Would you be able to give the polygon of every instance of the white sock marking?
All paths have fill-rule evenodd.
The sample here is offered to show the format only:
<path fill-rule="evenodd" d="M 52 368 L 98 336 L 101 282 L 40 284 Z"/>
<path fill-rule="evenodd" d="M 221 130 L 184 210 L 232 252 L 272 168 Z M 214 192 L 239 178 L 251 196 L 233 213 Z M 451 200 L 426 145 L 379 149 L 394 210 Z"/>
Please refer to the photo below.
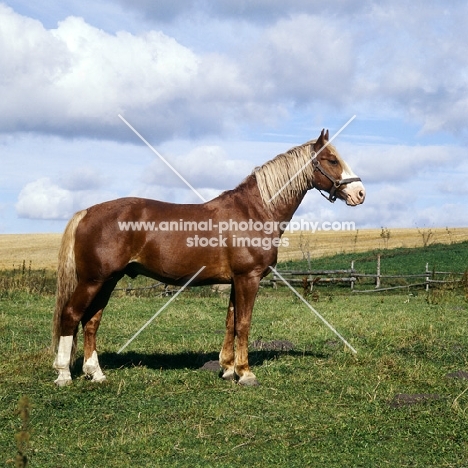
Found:
<path fill-rule="evenodd" d="M 106 378 L 101 369 L 99 364 L 98 357 L 96 350 L 94 350 L 90 358 L 85 361 L 83 365 L 83 371 L 87 376 L 91 376 L 93 381 L 100 382 L 106 379 Z"/>
<path fill-rule="evenodd" d="M 68 336 L 61 336 L 59 342 L 57 354 L 53 366 L 59 373 L 59 375 L 55 382 L 59 386 L 67 384 L 71 381 L 71 376 L 69 368 L 73 343 L 73 335 Z"/>

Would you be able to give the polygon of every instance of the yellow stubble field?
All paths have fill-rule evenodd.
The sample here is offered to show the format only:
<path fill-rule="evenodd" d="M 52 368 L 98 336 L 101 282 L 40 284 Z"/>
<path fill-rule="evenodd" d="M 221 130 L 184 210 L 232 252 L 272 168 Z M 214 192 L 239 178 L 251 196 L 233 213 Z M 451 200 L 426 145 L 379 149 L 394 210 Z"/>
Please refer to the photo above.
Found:
<path fill-rule="evenodd" d="M 309 231 L 295 232 L 291 233 L 286 231 L 283 236 L 283 243 L 288 240 L 288 247 L 280 247 L 279 261 L 298 259 L 309 256 L 313 258 L 340 253 L 346 253 L 368 251 L 378 249 L 402 247 L 421 247 L 425 244 L 440 243 L 453 243 L 468 240 L 468 228 L 446 228 L 416 229 L 390 228 L 386 230 L 374 229 L 335 232 L 329 231 L 321 231 L 314 233 Z M 61 238 L 61 234 L 39 234 L 0 234 L 0 270 L 22 267 L 24 261 L 27 268 L 38 269 L 56 269 L 58 252 Z"/>
<path fill-rule="evenodd" d="M 468 228 L 441 228 L 423 229 L 401 228 L 388 228 L 384 229 L 371 229 L 330 232 L 321 231 L 314 233 L 305 231 L 301 232 L 296 232 L 291 235 L 287 232 L 282 236 L 289 238 L 289 246 L 280 250 L 280 261 L 299 259 L 309 256 L 313 258 L 342 253 L 364 252 L 380 249 L 391 249 L 401 247 L 411 248 L 422 247 L 436 243 L 449 244 L 468 240 Z"/>

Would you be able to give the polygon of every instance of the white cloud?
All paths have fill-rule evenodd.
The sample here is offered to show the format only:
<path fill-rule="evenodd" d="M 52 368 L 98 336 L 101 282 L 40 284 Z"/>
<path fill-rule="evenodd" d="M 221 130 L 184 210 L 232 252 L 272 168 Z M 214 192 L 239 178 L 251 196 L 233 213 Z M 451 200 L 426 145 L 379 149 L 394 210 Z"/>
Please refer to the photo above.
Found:
<path fill-rule="evenodd" d="M 132 137 L 116 116 L 120 112 L 149 137 L 159 140 L 230 132 L 250 123 L 270 124 L 286 117 L 294 108 L 322 105 L 384 114 L 395 110 L 416 122 L 427 132 L 443 130 L 456 134 L 465 133 L 468 108 L 465 97 L 468 92 L 465 51 L 468 35 L 464 25 L 468 9 L 460 3 L 445 10 L 437 3 L 421 8 L 416 4 L 401 2 L 368 3 L 366 8 L 357 2 L 344 6 L 337 0 L 323 9 L 299 0 L 287 6 L 279 2 L 243 2 L 233 7 L 224 2 L 212 7 L 193 1 L 191 7 L 162 4 L 156 7 L 142 0 L 136 7 L 144 11 L 163 9 L 173 20 L 196 6 L 204 18 L 217 17 L 213 32 L 207 21 L 206 37 L 225 28 L 232 37 L 236 30 L 233 24 L 250 23 L 248 40 L 222 38 L 223 48 L 216 51 L 216 40 L 210 53 L 196 52 L 194 46 L 184 45 L 169 34 L 154 30 L 138 33 L 122 31 L 110 33 L 93 26 L 82 18 L 70 16 L 59 23 L 56 29 L 45 29 L 40 22 L 20 15 L 5 5 L 0 5 L 0 59 L 1 75 L 0 131 L 31 131 L 75 136 L 80 135 L 120 140 Z M 185 14 L 180 27 L 193 28 L 183 38 L 193 40 L 201 24 Z M 256 21 L 269 7 L 273 12 L 266 23 Z"/>
<path fill-rule="evenodd" d="M 247 68 L 249 74 L 255 81 L 254 85 L 260 94 L 269 100 L 280 99 L 294 100 L 295 104 L 301 105 L 322 100 L 334 103 L 346 101 L 348 97 L 342 90 L 349 87 L 353 76 L 353 38 L 339 21 L 313 15 L 301 14 L 282 19 L 265 30 L 257 44 L 253 44 L 248 52 Z"/>
<path fill-rule="evenodd" d="M 87 173 L 83 178 L 83 172 L 78 171 L 76 175 L 65 178 L 58 182 L 54 182 L 50 177 L 44 177 L 28 183 L 21 189 L 15 207 L 18 217 L 22 218 L 44 220 L 67 220 L 77 211 L 107 200 L 116 198 L 116 193 L 106 190 L 101 190 L 97 188 L 101 185 L 96 185 L 91 173 Z"/>
<path fill-rule="evenodd" d="M 118 139 L 122 134 L 122 124 L 117 117 L 118 113 L 137 111 L 144 115 L 150 110 L 159 117 L 160 129 L 156 121 L 155 132 L 161 134 L 175 132 L 177 119 L 183 128 L 183 103 L 197 97 L 192 94 L 202 67 L 201 60 L 192 52 L 161 32 L 152 31 L 137 36 L 123 31 L 112 35 L 89 25 L 81 18 L 69 17 L 60 23 L 56 30 L 45 30 L 39 22 L 18 15 L 5 5 L 0 5 L 0 22 L 8 26 L 0 36 L 0 61 L 2 72 L 0 90 L 4 97 L 0 105 L 0 129 L 4 131 L 29 130 L 68 134 L 111 135 Z M 190 117 L 194 114 L 202 119 L 203 112 L 192 105 Z"/>
<path fill-rule="evenodd" d="M 16 206 L 16 210 L 19 217 L 35 219 L 68 219 L 73 213 L 73 197 L 70 192 L 56 185 L 48 178 L 42 178 L 26 185 L 20 192 Z"/>
<path fill-rule="evenodd" d="M 436 2 L 425 4 L 423 9 L 418 2 L 372 2 L 372 6 L 358 20 L 366 25 L 359 37 L 358 47 L 360 66 L 356 82 L 355 101 L 362 100 L 368 105 L 374 103 L 375 109 L 386 112 L 390 109 L 398 109 L 399 114 L 419 124 L 425 132 L 432 133 L 443 130 L 453 134 L 466 133 L 466 121 L 468 117 L 468 106 L 466 105 L 468 65 L 464 57 L 468 38 L 466 23 L 468 16 L 468 8 L 465 2 L 455 2 L 448 9 L 446 3 Z"/>
<path fill-rule="evenodd" d="M 339 127 L 350 115 L 359 114 L 348 135 L 359 125 L 358 133 L 372 135 L 374 141 L 337 142 L 337 148 L 365 183 L 369 193 L 364 205 L 353 210 L 341 204 L 330 205 L 317 194 L 308 196 L 300 210 L 329 219 L 353 217 L 365 226 L 408 226 L 447 222 L 449 215 L 459 224 L 466 223 L 461 199 L 467 193 L 465 160 L 468 113 L 468 67 L 466 59 L 468 3 L 430 2 L 421 9 L 420 2 L 335 0 L 326 3 L 306 0 L 281 1 L 277 0 L 206 2 L 202 0 L 152 2 L 148 0 L 99 2 L 88 11 L 76 2 L 66 3 L 51 0 L 46 10 L 21 3 L 21 11 L 42 19 L 43 24 L 0 4 L 0 132 L 7 140 L 26 141 L 18 154 L 10 144 L 2 145 L 0 181 L 9 206 L 2 212 L 11 217 L 14 200 L 20 217 L 65 219 L 74 211 L 111 197 L 135 194 L 177 202 L 199 202 L 198 198 L 146 149 L 116 115 L 121 112 L 207 199 L 238 184 L 256 166 L 305 139 L 313 138 L 318 125 Z M 275 150 L 277 140 L 295 141 Z M 173 150 L 183 141 L 184 149 Z M 136 145 L 122 145 L 123 139 Z"/>
<path fill-rule="evenodd" d="M 248 161 L 230 159 L 224 149 L 218 146 L 199 146 L 190 151 L 184 156 L 164 158 L 170 160 L 170 164 L 194 187 L 199 188 L 218 189 L 218 195 L 220 190 L 225 190 L 233 188 L 241 182 L 254 168 Z M 155 159 L 150 166 L 144 171 L 143 180 L 146 184 L 154 185 L 180 187 L 186 187 L 183 181 L 174 173 L 159 159 Z M 214 190 L 210 193 L 217 193 Z"/>
<path fill-rule="evenodd" d="M 8 26 L 0 34 L 0 66 L 2 70 L 0 88 L 3 98 L 0 104 L 0 131 L 31 131 L 73 136 L 83 135 L 116 139 L 133 138 L 132 134 L 126 131 L 117 115 L 121 112 L 140 131 L 159 140 L 171 138 L 175 135 L 193 137 L 201 134 L 221 132 L 251 112 L 248 103 L 252 93 L 248 84 L 242 81 L 238 65 L 225 55 L 212 54 L 198 55 L 161 31 L 150 31 L 136 35 L 123 31 L 111 34 L 90 25 L 84 19 L 71 16 L 60 22 L 56 29 L 47 30 L 37 21 L 22 16 L 0 3 L 0 22 Z"/>
<path fill-rule="evenodd" d="M 399 183 L 414 179 L 422 174 L 435 171 L 452 170 L 462 163 L 465 152 L 463 147 L 451 145 L 428 145 L 414 146 L 397 144 L 393 145 L 386 144 L 374 145 L 370 144 L 364 145 L 350 145 L 345 143 L 340 145 L 340 151 L 345 160 L 350 161 L 353 169 L 365 182 L 370 183 L 375 182 L 386 183 L 390 182 Z"/>

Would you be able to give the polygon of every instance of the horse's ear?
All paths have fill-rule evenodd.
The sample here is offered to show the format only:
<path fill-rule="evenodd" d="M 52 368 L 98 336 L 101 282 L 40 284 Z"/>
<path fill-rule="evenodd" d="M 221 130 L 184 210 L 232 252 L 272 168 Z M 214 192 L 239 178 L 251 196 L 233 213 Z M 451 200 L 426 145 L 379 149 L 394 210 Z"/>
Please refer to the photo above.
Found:
<path fill-rule="evenodd" d="M 314 145 L 314 149 L 316 152 L 320 150 L 326 143 L 329 139 L 329 134 L 328 129 L 325 133 L 325 129 L 322 129 L 321 133 L 319 137 L 316 141 Z"/>

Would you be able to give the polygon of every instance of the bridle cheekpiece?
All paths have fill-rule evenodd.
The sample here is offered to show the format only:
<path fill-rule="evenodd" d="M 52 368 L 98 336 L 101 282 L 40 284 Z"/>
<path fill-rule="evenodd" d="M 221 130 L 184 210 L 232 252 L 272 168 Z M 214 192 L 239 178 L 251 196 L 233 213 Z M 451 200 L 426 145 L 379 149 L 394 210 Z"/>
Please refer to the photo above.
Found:
<path fill-rule="evenodd" d="M 332 186 L 328 196 L 324 194 L 321 190 L 316 187 L 319 191 L 321 195 L 328 199 L 332 203 L 334 203 L 337 197 L 337 192 L 339 188 L 350 183 L 355 182 L 359 182 L 362 180 L 358 177 L 355 177 L 338 180 L 336 179 L 324 169 L 317 157 L 319 153 L 313 152 L 311 161 L 314 169 L 314 171 L 318 171 L 332 182 Z"/>

